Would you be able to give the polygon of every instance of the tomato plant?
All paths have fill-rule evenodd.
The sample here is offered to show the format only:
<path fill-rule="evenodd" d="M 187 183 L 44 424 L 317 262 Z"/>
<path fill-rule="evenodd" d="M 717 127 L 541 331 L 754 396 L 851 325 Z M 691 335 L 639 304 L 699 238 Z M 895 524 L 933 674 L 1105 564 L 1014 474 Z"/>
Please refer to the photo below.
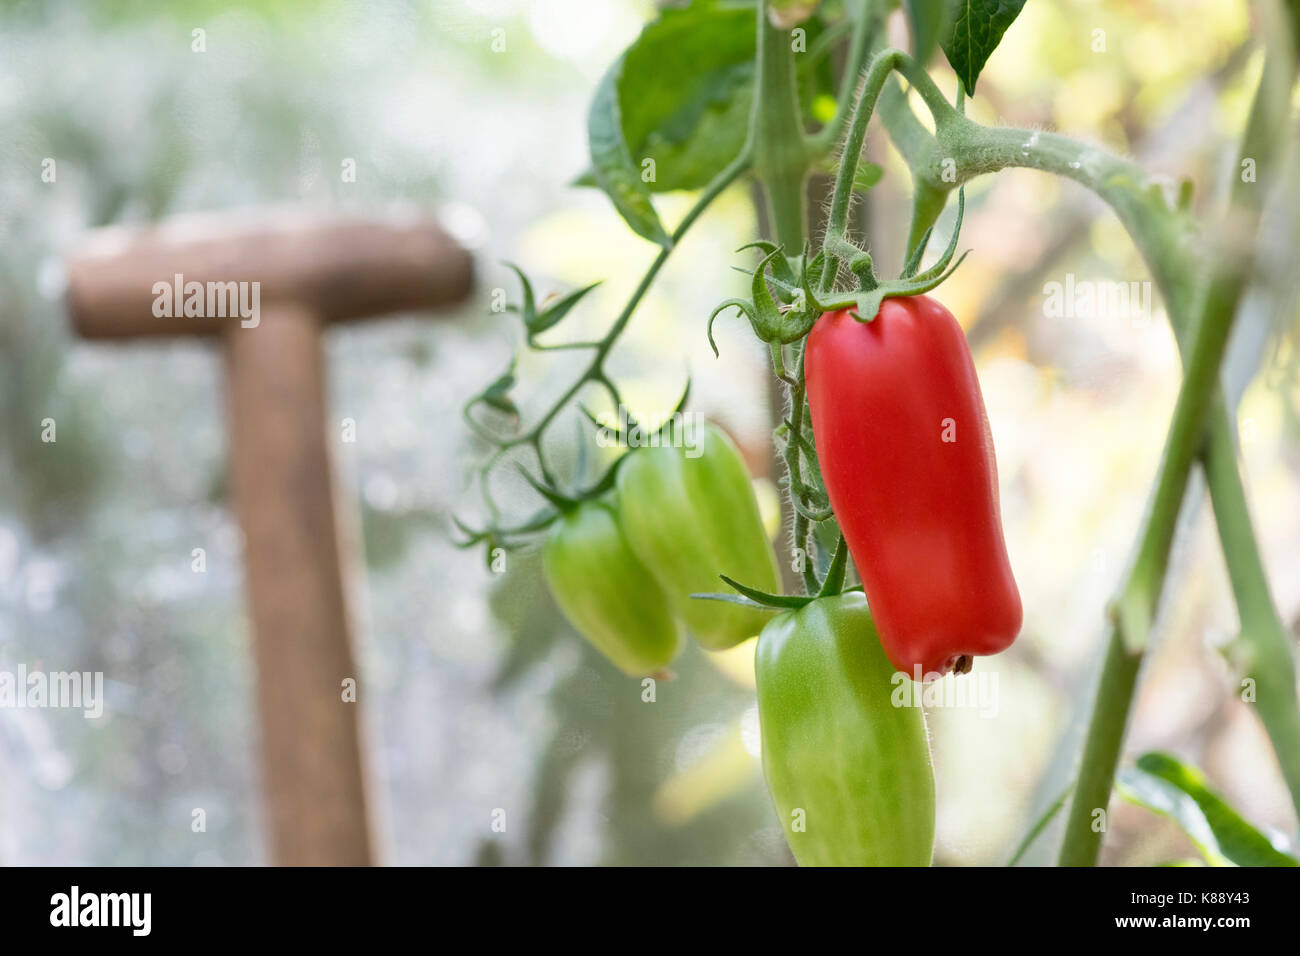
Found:
<path fill-rule="evenodd" d="M 1230 186 L 1226 219 L 1196 218 L 1185 186 L 1174 197 L 1159 178 L 1130 160 L 1058 134 L 980 124 L 967 113 L 982 69 L 1024 3 L 975 0 L 958 5 L 909 0 L 910 52 L 887 45 L 891 2 L 726 4 L 700 0 L 663 10 L 605 74 L 588 113 L 591 168 L 579 181 L 602 190 L 631 230 L 654 245 L 654 258 L 600 340 L 546 342 L 593 286 L 539 303 L 524 273 L 518 313 L 529 349 L 582 351 L 578 373 L 541 412 L 523 412 L 514 364 L 466 403 L 465 421 L 489 449 L 481 469 L 490 516 L 478 526 L 462 524 L 466 544 L 497 552 L 527 546 L 554 524 L 548 558 L 556 596 L 577 627 L 631 673 L 672 657 L 671 619 L 681 619 L 707 649 L 731 646 L 771 618 L 758 643 L 756 674 L 766 780 L 795 855 L 806 863 L 928 863 L 935 802 L 922 716 L 889 699 L 890 664 L 914 675 L 969 670 L 971 657 L 1006 650 L 1022 625 L 1022 606 L 1003 535 L 991 432 L 969 348 L 954 317 L 927 295 L 956 270 L 967 182 L 1020 166 L 1072 180 L 1107 202 L 1140 252 L 1161 292 L 1183 361 L 1183 376 L 1132 563 L 1105 614 L 1106 646 L 1077 775 L 1050 813 L 1067 806 L 1060 864 L 1095 864 L 1136 689 L 1165 585 L 1176 524 L 1193 468 L 1204 470 L 1242 624 L 1243 676 L 1261 686 L 1258 713 L 1300 814 L 1300 722 L 1292 651 L 1265 578 L 1237 465 L 1230 402 L 1219 385 L 1220 367 L 1242 296 L 1254 278 L 1260 210 L 1277 185 L 1291 127 L 1300 13 L 1267 2 L 1263 68 L 1238 150 L 1244 174 Z M 786 400 L 772 439 L 787 507 L 785 531 L 797 583 L 778 581 L 737 454 L 713 431 L 703 459 L 691 461 L 668 429 L 642 429 L 668 448 L 637 449 L 561 480 L 546 439 L 564 412 L 594 392 L 624 407 L 608 361 L 643 297 L 688 231 L 722 193 L 749 176 L 757 185 L 768 233 L 744 248 L 757 250 L 747 295 L 722 301 L 701 331 L 713 344 L 712 323 L 735 309 L 763 344 Z M 904 266 L 895 278 L 880 277 L 866 241 L 849 227 L 854 198 L 883 174 L 861 160 L 873 116 L 904 159 L 913 185 Z M 1148 760 L 1162 772 L 1132 778 L 1125 793 L 1174 813 L 1191 834 L 1223 840 L 1213 859 L 1263 859 L 1259 836 L 1184 768 Z M 487 479 L 507 462 L 522 469 L 543 501 L 540 511 L 514 522 L 503 518 Z M 671 229 L 659 216 L 656 193 L 698 189 L 697 198 Z M 932 230 L 956 191 L 955 224 L 946 247 L 926 266 Z M 828 170 L 835 176 L 824 216 L 809 217 L 809 176 Z M 645 566 L 652 581 L 635 604 L 617 604 Z M 947 60 L 948 97 L 929 70 L 940 49 Z M 621 517 L 597 504 L 617 489 Z M 805 811 L 808 830 L 790 830 L 790 813 Z"/>

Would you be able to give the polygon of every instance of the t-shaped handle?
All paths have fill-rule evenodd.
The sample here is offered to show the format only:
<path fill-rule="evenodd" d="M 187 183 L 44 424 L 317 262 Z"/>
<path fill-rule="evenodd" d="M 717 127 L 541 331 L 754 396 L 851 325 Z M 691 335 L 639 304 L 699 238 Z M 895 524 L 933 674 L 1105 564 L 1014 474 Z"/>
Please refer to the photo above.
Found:
<path fill-rule="evenodd" d="M 364 217 L 288 208 L 263 209 L 247 212 L 189 215 L 146 227 L 111 227 L 95 231 L 68 264 L 67 302 L 74 327 L 82 337 L 94 339 L 218 334 L 241 321 L 237 306 L 252 302 L 254 282 L 260 307 L 286 302 L 307 310 L 323 322 L 355 320 L 401 311 L 433 308 L 458 302 L 468 294 L 472 283 L 471 255 L 431 218 L 411 213 Z M 197 291 L 202 314 L 184 308 Z"/>
<path fill-rule="evenodd" d="M 294 865 L 365 864 L 373 861 L 356 696 L 346 693 L 349 679 L 361 686 L 351 648 L 349 611 L 334 512 L 320 327 L 324 323 L 450 304 L 465 298 L 473 284 L 471 256 L 431 219 L 408 216 L 375 219 L 273 209 L 251 214 L 188 217 L 145 228 L 99 230 L 68 264 L 68 300 L 74 326 L 83 337 L 112 339 L 220 334 L 224 345 L 233 496 L 245 540 L 244 567 L 257 667 L 264 786 L 275 862 Z M 251 283 L 256 283 L 257 315 L 247 319 L 239 306 L 252 303 Z"/>

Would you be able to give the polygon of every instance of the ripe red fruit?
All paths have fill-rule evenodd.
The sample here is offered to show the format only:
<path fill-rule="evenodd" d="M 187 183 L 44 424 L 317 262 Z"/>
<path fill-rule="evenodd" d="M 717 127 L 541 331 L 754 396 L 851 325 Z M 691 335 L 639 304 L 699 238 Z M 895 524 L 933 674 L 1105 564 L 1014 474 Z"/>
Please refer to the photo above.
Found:
<path fill-rule="evenodd" d="M 884 650 L 895 667 L 913 677 L 968 671 L 973 656 L 997 653 L 1012 644 L 1022 624 L 1022 603 L 1010 567 L 1001 524 L 994 448 L 979 384 L 964 333 L 950 312 L 927 296 L 886 299 L 872 322 L 859 322 L 846 310 L 823 314 L 808 337 L 805 360 L 807 394 L 821 470 L 830 501 L 860 575 Z"/>

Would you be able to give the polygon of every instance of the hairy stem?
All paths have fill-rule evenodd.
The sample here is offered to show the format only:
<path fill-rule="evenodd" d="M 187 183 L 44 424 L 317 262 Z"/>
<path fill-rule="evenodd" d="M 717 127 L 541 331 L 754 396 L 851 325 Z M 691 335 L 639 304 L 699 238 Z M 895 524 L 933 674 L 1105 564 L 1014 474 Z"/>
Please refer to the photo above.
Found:
<path fill-rule="evenodd" d="M 791 34 L 770 26 L 766 13 L 766 3 L 759 3 L 758 10 L 757 80 L 750 129 L 755 171 L 762 183 L 769 207 L 775 240 L 789 257 L 801 253 L 806 226 L 805 182 L 812 162 L 802 124 Z"/>

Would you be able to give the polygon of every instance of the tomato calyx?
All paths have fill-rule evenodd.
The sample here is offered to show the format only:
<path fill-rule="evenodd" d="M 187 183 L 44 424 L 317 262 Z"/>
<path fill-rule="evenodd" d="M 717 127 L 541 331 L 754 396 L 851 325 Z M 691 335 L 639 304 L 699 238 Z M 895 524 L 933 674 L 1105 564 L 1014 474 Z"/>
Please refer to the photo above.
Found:
<path fill-rule="evenodd" d="M 718 593 L 694 593 L 690 595 L 693 599 L 721 601 L 754 608 L 774 610 L 797 610 L 809 604 L 814 598 L 806 595 L 794 595 L 774 594 L 746 586 L 732 579 L 726 575 L 720 574 L 719 578 L 738 593 L 734 594 Z"/>
<path fill-rule="evenodd" d="M 742 584 L 721 573 L 719 578 L 738 593 L 734 595 L 722 593 L 695 593 L 690 596 L 695 599 L 724 601 L 749 607 L 776 610 L 799 610 L 816 600 L 863 589 L 859 586 L 844 588 L 849 558 L 848 545 L 841 534 L 832 558 L 820 587 L 815 595 L 789 595 L 768 593 Z"/>
<path fill-rule="evenodd" d="M 934 264 L 923 271 L 919 267 L 933 230 L 928 228 L 911 253 L 898 278 L 887 281 L 876 278 L 870 253 L 842 235 L 827 234 L 822 249 L 812 256 L 807 246 L 799 256 L 787 257 L 782 246 L 766 241 L 756 241 L 740 247 L 737 251 L 754 248 L 765 254 L 754 270 L 740 270 L 751 276 L 751 298 L 728 298 L 712 310 L 705 332 L 716 357 L 719 353 L 713 333 L 713 324 L 721 313 L 732 307 L 747 318 L 757 338 L 775 348 L 805 339 L 821 314 L 849 308 L 857 321 L 868 322 L 875 318 L 885 298 L 921 295 L 942 283 L 961 265 L 969 251 L 954 259 L 964 217 L 964 186 L 958 189 L 958 205 L 955 223 L 946 249 Z M 837 292 L 832 288 L 842 265 L 856 278 L 856 289 Z"/>
<path fill-rule="evenodd" d="M 788 344 L 805 338 L 822 311 L 807 289 L 807 270 L 803 265 L 806 256 L 798 256 L 792 261 L 786 258 L 783 247 L 766 241 L 756 241 L 742 246 L 739 251 L 755 247 L 766 254 L 758 265 L 751 274 L 751 299 L 729 298 L 717 306 L 710 315 L 706 331 L 709 343 L 715 355 L 719 354 L 713 334 L 713 324 L 719 314 L 729 308 L 734 308 L 747 318 L 755 334 L 761 341 L 773 345 Z M 771 288 L 777 289 L 775 298 Z M 770 265 L 771 275 L 766 272 Z"/>
<path fill-rule="evenodd" d="M 746 586 L 725 575 L 718 575 L 722 581 L 735 590 L 738 594 L 714 593 L 694 593 L 690 595 L 693 599 L 721 601 L 748 607 L 770 610 L 799 610 L 820 599 L 850 593 L 863 591 L 860 585 L 842 588 L 846 561 L 841 555 L 847 555 L 847 547 L 842 545 L 837 551 L 821 588 L 816 595 L 798 595 L 774 594 Z"/>
<path fill-rule="evenodd" d="M 819 302 L 823 313 L 849 308 L 856 321 L 872 322 L 885 298 L 910 297 L 930 291 L 946 280 L 963 262 L 969 250 L 953 261 L 964 216 L 964 186 L 959 191 L 956 219 L 948 245 L 938 260 L 926 270 L 919 271 L 921 259 L 933 231 L 928 229 L 911 253 L 899 277 L 893 280 L 877 280 L 870 273 L 870 256 L 843 238 L 827 237 L 826 252 L 844 261 L 860 280 L 860 288 L 850 293 L 827 295 Z"/>

